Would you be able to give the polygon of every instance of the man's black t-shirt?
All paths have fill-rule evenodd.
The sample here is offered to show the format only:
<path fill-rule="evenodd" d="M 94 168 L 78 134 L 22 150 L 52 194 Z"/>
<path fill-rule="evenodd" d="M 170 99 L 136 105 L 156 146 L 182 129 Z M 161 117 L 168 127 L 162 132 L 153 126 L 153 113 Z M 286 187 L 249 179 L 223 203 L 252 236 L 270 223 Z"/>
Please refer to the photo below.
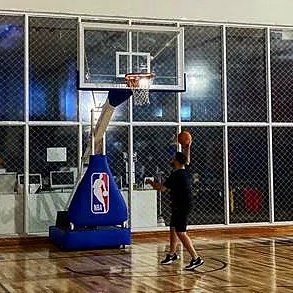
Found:
<path fill-rule="evenodd" d="M 189 173 L 186 169 L 178 169 L 174 171 L 173 171 L 169 177 L 167 179 L 164 184 L 164 186 L 170 189 L 171 200 L 172 210 L 179 210 L 183 212 L 187 212 L 190 211 L 192 202 L 191 179 Z"/>

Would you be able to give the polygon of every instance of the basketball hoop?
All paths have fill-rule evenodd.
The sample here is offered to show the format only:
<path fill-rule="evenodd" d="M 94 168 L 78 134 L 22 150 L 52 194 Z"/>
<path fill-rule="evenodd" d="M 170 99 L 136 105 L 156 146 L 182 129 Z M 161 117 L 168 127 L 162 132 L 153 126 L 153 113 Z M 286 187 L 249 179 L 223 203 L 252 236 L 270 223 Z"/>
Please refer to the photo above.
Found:
<path fill-rule="evenodd" d="M 142 105 L 149 104 L 149 90 L 150 86 L 152 83 L 155 76 L 155 74 L 153 73 L 129 73 L 125 75 L 125 79 L 127 83 L 127 84 L 131 89 L 133 93 L 134 103 L 134 105 Z"/>

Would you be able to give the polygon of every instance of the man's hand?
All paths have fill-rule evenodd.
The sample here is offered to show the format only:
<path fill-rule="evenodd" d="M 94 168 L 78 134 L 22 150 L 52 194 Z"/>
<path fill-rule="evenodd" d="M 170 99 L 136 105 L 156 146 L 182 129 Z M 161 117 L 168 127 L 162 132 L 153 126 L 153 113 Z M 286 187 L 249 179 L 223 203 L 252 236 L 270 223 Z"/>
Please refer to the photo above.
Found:
<path fill-rule="evenodd" d="M 163 191 L 163 193 L 166 189 L 166 187 L 158 182 L 153 181 L 149 179 L 146 179 L 145 183 L 148 184 L 150 184 L 154 189 L 158 191 Z"/>
<path fill-rule="evenodd" d="M 185 156 L 186 156 L 187 160 L 186 166 L 187 165 L 191 164 L 190 163 L 190 153 L 192 141 L 192 139 L 191 139 L 188 145 L 182 146 L 182 151 Z"/>
<path fill-rule="evenodd" d="M 154 189 L 159 190 L 161 185 L 159 182 L 152 181 L 151 179 L 146 179 L 145 183 L 146 181 L 146 185 L 147 184 L 151 185 Z"/>

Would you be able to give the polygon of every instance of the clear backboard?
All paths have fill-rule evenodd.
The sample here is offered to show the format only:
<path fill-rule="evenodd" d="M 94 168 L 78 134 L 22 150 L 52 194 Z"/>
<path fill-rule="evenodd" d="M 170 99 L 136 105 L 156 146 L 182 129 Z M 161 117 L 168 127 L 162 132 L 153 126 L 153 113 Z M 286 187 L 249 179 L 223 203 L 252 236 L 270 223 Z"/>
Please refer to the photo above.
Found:
<path fill-rule="evenodd" d="M 184 56 L 183 41 L 184 28 L 168 26 L 161 26 L 94 23 L 86 22 L 81 22 L 79 30 L 80 35 L 79 42 L 79 89 L 96 89 L 103 90 L 127 88 L 124 77 L 126 73 L 154 73 L 155 77 L 150 87 L 150 91 L 181 91 L 185 90 L 185 84 L 183 68 L 183 60 Z"/>

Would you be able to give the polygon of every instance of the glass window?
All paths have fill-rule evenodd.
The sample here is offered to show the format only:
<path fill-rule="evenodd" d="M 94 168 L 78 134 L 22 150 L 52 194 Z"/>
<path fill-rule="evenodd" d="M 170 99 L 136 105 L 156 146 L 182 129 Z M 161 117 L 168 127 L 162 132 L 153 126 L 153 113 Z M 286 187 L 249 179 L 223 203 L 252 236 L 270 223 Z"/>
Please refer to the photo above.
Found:
<path fill-rule="evenodd" d="M 33 17 L 29 19 L 29 80 L 30 86 L 29 90 L 30 102 L 30 107 L 29 112 L 30 120 L 61 121 L 77 120 L 77 92 L 76 88 L 77 52 L 77 20 L 54 18 L 35 18 Z"/>
<path fill-rule="evenodd" d="M 91 110 L 94 109 L 95 111 L 95 118 L 97 121 L 103 108 L 103 106 L 107 99 L 108 95 L 108 91 L 80 91 L 79 94 L 80 108 L 80 112 L 81 118 L 83 122 L 91 122 Z M 114 113 L 111 118 L 111 121 L 129 121 L 129 110 L 128 112 L 129 104 L 128 100 L 115 107 Z"/>
<path fill-rule="evenodd" d="M 222 30 L 220 27 L 200 26 L 187 26 L 185 29 L 184 39 L 185 55 L 184 59 L 186 76 L 186 92 L 182 93 L 181 112 L 181 121 L 223 121 L 222 106 Z"/>
<path fill-rule="evenodd" d="M 119 189 L 124 189 L 128 188 L 129 180 L 128 156 L 129 152 L 128 145 L 128 139 L 129 135 L 128 134 L 129 128 L 125 126 L 112 126 L 107 129 L 106 140 L 106 152 L 108 159 L 109 166 Z"/>
<path fill-rule="evenodd" d="M 203 224 L 217 224 L 225 222 L 224 183 L 224 165 L 223 142 L 223 127 L 189 127 L 188 130 L 193 136 L 193 141 L 191 149 L 191 162 L 189 168 L 192 180 L 193 200 L 193 210 L 190 216 L 190 224 L 196 225 Z"/>
<path fill-rule="evenodd" d="M 57 213 L 59 211 L 65 210 L 70 199 L 71 193 L 77 178 L 78 138 L 78 126 L 30 126 L 29 145 L 29 169 L 31 184 L 29 186 L 28 210 L 29 220 L 29 232 L 36 233 L 48 231 L 50 225 L 55 225 Z M 41 176 L 41 182 L 39 181 L 37 176 Z"/>
<path fill-rule="evenodd" d="M 84 125 L 82 128 L 82 156 L 84 156 L 87 149 L 89 146 L 89 150 L 91 150 L 91 126 L 89 125 Z M 84 157 L 85 162 L 88 162 L 89 158 L 86 158 Z"/>
<path fill-rule="evenodd" d="M 134 127 L 133 132 L 133 139 L 134 143 L 133 150 L 136 157 L 135 168 L 135 179 L 137 188 L 142 188 L 144 177 L 152 177 L 158 181 L 164 182 L 171 172 L 170 160 L 176 151 L 177 146 L 176 143 L 176 127 L 162 126 L 142 126 L 140 127 Z M 170 195 L 167 193 L 162 193 L 160 197 L 158 193 L 157 200 L 157 213 L 158 217 L 162 217 L 165 223 L 169 225 L 170 215 Z"/>
<path fill-rule="evenodd" d="M 175 121 L 177 117 L 177 101 L 176 97 L 177 97 L 176 93 L 166 92 L 151 92 L 150 95 L 150 104 L 140 106 L 134 105 L 133 110 L 133 120 L 136 121 L 156 121 L 154 122 L 163 121 L 161 122 L 168 121 Z"/>
<path fill-rule="evenodd" d="M 229 179 L 230 219 L 231 223 L 265 222 L 269 221 L 269 189 L 268 166 L 268 152 L 267 127 L 231 127 L 228 129 L 229 145 Z"/>
<path fill-rule="evenodd" d="M 6 16 L 0 15 L 0 22 L 0 76 L 0 120 L 7 121 L 15 120 L 22 121 L 24 118 L 24 18 L 16 16 Z"/>
<path fill-rule="evenodd" d="M 0 169 L 4 169 L 3 172 L 13 172 L 22 173 L 24 169 L 24 128 L 19 126 L 0 126 Z"/>
<path fill-rule="evenodd" d="M 78 149 L 78 126 L 34 126 L 30 128 L 30 141 L 29 139 L 30 147 L 30 173 L 39 173 L 42 175 L 43 183 L 43 190 L 51 191 L 50 175 L 50 171 L 58 171 L 67 170 L 77 167 Z"/>
<path fill-rule="evenodd" d="M 0 234 L 10 234 L 14 235 L 23 233 L 23 194 L 17 183 L 18 175 L 23 173 L 24 169 L 24 126 L 0 126 L 0 203 L 0 212 L 1 216 L 0 221 Z"/>
<path fill-rule="evenodd" d="M 290 127 L 274 127 L 273 130 L 273 167 L 274 189 L 275 221 L 293 221 L 293 198 L 292 193 L 293 187 L 293 183 L 292 179 L 293 173 L 292 167 L 293 163 L 293 152 L 292 148 L 287 146 L 292 146 L 293 142 L 293 129 Z"/>
<path fill-rule="evenodd" d="M 293 76 L 292 69 L 293 61 L 292 57 L 293 51 L 293 30 L 277 30 L 275 29 L 271 31 L 270 39 L 271 43 L 271 79 L 272 101 L 272 120 L 276 122 L 293 122 L 293 98 L 292 100 L 293 92 Z"/>
<path fill-rule="evenodd" d="M 266 45 L 265 30 L 263 29 L 241 28 L 227 28 L 227 78 L 228 120 L 231 121 L 242 121 L 267 122 L 267 103 L 266 80 Z"/>

